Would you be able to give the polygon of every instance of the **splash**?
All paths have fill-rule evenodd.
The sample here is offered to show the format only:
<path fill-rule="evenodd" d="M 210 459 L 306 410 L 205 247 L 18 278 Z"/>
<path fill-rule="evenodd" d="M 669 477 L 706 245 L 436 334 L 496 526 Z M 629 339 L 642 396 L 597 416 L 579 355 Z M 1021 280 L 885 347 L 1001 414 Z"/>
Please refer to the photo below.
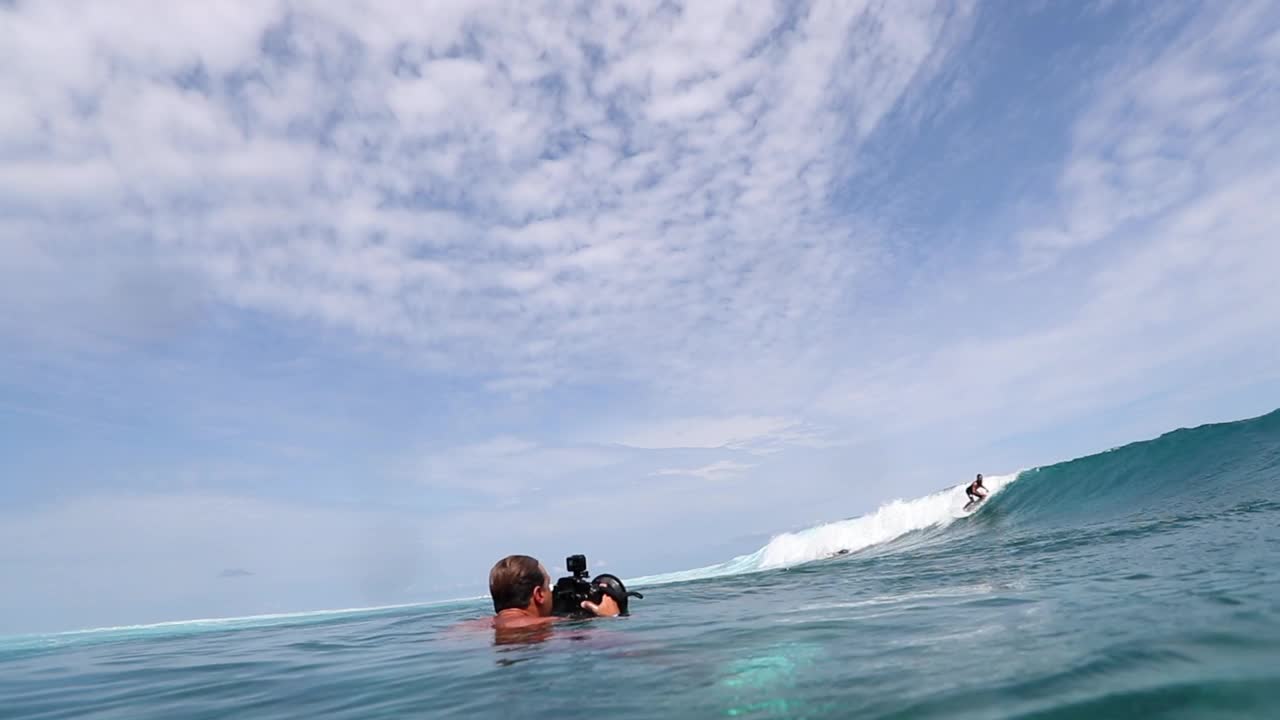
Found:
<path fill-rule="evenodd" d="M 914 531 L 945 526 L 968 514 L 962 510 L 967 501 L 963 484 L 925 496 L 908 500 L 895 500 L 885 504 L 872 513 L 852 519 L 837 521 L 774 537 L 761 549 L 720 564 L 672 573 L 635 578 L 627 582 L 634 585 L 657 585 L 760 571 L 791 566 L 832 556 L 842 551 L 854 552 L 892 541 Z M 984 477 L 991 498 L 1016 480 L 1021 473 Z"/>

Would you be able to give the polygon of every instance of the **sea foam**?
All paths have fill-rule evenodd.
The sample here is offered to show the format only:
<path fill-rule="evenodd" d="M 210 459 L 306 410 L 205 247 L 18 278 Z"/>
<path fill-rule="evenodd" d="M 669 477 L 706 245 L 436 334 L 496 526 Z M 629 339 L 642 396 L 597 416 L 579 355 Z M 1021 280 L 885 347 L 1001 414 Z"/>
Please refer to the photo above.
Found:
<path fill-rule="evenodd" d="M 757 551 L 720 564 L 671 573 L 635 578 L 627 582 L 632 585 L 655 585 L 754 572 L 791 566 L 829 557 L 841 551 L 854 552 L 892 541 L 910 532 L 946 525 L 968 514 L 962 510 L 967 501 L 963 484 L 910 500 L 896 499 L 881 506 L 874 512 L 854 518 L 827 523 L 797 531 L 779 534 Z M 1020 473 L 985 476 L 984 483 L 991 498 L 1016 480 Z"/>

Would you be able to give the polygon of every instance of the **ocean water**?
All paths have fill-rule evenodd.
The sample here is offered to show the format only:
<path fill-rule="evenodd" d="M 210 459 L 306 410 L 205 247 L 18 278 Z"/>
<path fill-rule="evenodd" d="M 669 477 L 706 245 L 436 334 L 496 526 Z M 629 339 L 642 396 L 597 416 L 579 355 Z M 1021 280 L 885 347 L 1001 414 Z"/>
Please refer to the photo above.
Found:
<path fill-rule="evenodd" d="M 961 488 L 884 506 L 876 513 L 776 537 L 758 551 L 723 564 L 630 582 L 646 591 L 630 617 L 563 623 L 545 634 L 511 639 L 465 623 L 486 615 L 486 601 L 187 623 L 0 639 L 0 718 L 558 718 L 932 718 L 1280 717 L 1280 415 L 1279 411 L 1257 419 L 1184 430 L 1089 457 L 993 479 L 992 497 L 971 515 L 964 514 Z"/>

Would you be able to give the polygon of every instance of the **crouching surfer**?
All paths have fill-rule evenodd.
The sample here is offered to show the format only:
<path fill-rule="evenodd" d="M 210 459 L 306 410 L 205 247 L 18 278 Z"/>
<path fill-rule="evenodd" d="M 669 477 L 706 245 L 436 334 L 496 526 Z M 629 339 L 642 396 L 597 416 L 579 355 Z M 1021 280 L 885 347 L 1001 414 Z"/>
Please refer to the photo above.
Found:
<path fill-rule="evenodd" d="M 970 501 L 967 507 L 972 507 L 982 500 L 988 495 L 988 491 L 985 487 L 983 481 L 983 475 L 979 473 L 976 477 L 975 481 L 968 485 L 965 492 Z"/>

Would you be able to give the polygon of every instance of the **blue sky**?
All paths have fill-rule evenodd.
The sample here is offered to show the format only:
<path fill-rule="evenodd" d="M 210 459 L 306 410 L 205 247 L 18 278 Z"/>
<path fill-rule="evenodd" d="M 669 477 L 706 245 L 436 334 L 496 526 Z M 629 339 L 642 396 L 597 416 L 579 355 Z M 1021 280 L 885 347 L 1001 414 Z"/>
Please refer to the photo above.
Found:
<path fill-rule="evenodd" d="M 553 567 L 573 551 L 624 577 L 678 570 L 753 550 L 777 532 L 853 515 L 969 478 L 1067 459 L 1181 426 L 1258 415 L 1280 405 L 1277 197 L 1280 172 L 1280 9 L 1273 3 L 604 3 L 372 2 L 96 3 L 1 2 L 0 10 L 0 366 L 0 633 L 393 603 L 481 594 L 491 562 L 512 551 L 536 554 Z"/>

